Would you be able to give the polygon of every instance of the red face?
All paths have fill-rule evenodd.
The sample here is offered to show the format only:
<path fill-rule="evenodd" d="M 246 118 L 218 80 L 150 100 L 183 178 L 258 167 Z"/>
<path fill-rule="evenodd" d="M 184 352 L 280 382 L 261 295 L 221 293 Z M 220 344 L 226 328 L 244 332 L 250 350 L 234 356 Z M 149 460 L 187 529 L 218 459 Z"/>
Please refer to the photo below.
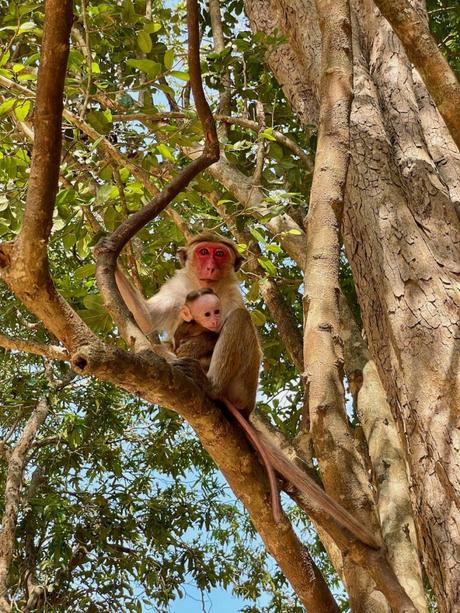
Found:
<path fill-rule="evenodd" d="M 233 267 L 235 256 L 232 250 L 223 243 L 213 242 L 201 242 L 194 245 L 193 256 L 193 260 L 197 274 L 199 280 L 208 282 L 213 281 L 217 281 L 226 276 L 229 270 Z"/>

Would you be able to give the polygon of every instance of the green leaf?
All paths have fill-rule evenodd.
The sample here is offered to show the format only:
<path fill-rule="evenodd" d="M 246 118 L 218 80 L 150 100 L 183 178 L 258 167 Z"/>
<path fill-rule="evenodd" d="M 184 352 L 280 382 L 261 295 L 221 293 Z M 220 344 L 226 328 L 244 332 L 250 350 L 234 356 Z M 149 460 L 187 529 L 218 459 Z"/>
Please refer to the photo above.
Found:
<path fill-rule="evenodd" d="M 34 29 L 37 28 L 37 24 L 31 21 L 21 24 L 21 25 L 18 32 L 20 34 Z"/>
<path fill-rule="evenodd" d="M 170 75 L 180 80 L 185 81 L 189 81 L 189 73 L 184 71 L 172 71 L 171 70 Z"/>
<path fill-rule="evenodd" d="M 156 148 L 161 155 L 166 159 L 170 160 L 171 161 L 175 161 L 175 159 L 169 147 L 162 143 L 156 146 Z"/>
<path fill-rule="evenodd" d="M 246 296 L 246 300 L 249 302 L 253 302 L 259 298 L 260 294 L 260 285 L 259 281 L 255 281 L 251 286 L 249 291 Z"/>
<path fill-rule="evenodd" d="M 276 160 L 280 161 L 284 157 L 284 153 L 283 148 L 277 143 L 275 143 L 271 142 L 269 148 L 269 155 Z"/>
<path fill-rule="evenodd" d="M 20 121 L 24 121 L 27 117 L 31 108 L 32 105 L 30 100 L 26 100 L 16 105 L 15 110 L 15 114 L 18 120 Z"/>
<path fill-rule="evenodd" d="M 165 52 L 164 57 L 164 64 L 166 69 L 169 70 L 172 68 L 174 61 L 174 52 L 171 48 Z"/>
<path fill-rule="evenodd" d="M 250 312 L 250 314 L 252 319 L 254 323 L 257 327 L 260 327 L 264 325 L 266 321 L 266 317 L 265 316 L 260 310 L 255 309 Z"/>
<path fill-rule="evenodd" d="M 16 102 L 16 98 L 7 98 L 4 102 L 0 104 L 0 116 L 7 113 L 8 112 L 12 109 Z"/>
<path fill-rule="evenodd" d="M 266 257 L 260 257 L 262 258 L 258 258 L 258 261 L 267 273 L 273 276 L 276 276 L 277 272 L 276 268 L 270 260 Z"/>
<path fill-rule="evenodd" d="M 266 241 L 265 240 L 261 233 L 256 229 L 252 227 L 250 227 L 249 230 L 252 236 L 260 243 L 265 244 Z"/>
<path fill-rule="evenodd" d="M 99 188 L 97 192 L 96 201 L 99 205 L 108 201 L 108 200 L 116 198 L 119 194 L 118 192 L 118 188 L 108 183 Z"/>
<path fill-rule="evenodd" d="M 144 28 L 145 31 L 150 34 L 155 33 L 162 29 L 162 24 L 157 22 L 153 22 L 145 25 Z"/>
<path fill-rule="evenodd" d="M 146 59 L 128 59 L 126 64 L 148 74 L 151 78 L 155 78 L 157 76 L 162 72 L 162 65 L 159 63 L 152 60 Z"/>
<path fill-rule="evenodd" d="M 0 56 L 0 67 L 4 66 L 8 61 L 10 58 L 11 53 L 9 49 L 7 52 Z"/>
<path fill-rule="evenodd" d="M 37 79 L 37 75 L 33 73 L 21 73 L 23 74 L 19 74 L 17 78 L 19 82 L 28 81 L 33 81 Z"/>
<path fill-rule="evenodd" d="M 266 128 L 258 134 L 258 138 L 261 139 L 265 138 L 266 139 L 271 141 L 275 141 L 276 140 L 274 136 L 273 135 L 273 128 Z"/>
<path fill-rule="evenodd" d="M 140 50 L 144 53 L 149 54 L 152 49 L 152 41 L 149 33 L 144 30 L 143 30 L 138 33 L 137 39 L 137 43 Z"/>
<path fill-rule="evenodd" d="M 108 119 L 105 113 L 101 111 L 91 111 L 85 116 L 89 124 L 101 134 L 107 134 L 111 131 L 112 127 L 112 122 L 108 120 Z"/>
<path fill-rule="evenodd" d="M 88 277 L 93 277 L 95 274 L 96 269 L 96 265 L 93 263 L 89 263 L 82 266 L 76 270 L 74 275 L 76 280 L 80 281 Z"/>

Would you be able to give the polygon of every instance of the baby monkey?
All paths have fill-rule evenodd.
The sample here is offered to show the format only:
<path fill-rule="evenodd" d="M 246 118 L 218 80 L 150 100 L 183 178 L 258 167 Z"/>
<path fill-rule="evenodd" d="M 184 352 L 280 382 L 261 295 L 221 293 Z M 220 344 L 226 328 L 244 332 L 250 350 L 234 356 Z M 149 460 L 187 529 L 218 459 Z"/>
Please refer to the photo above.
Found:
<path fill-rule="evenodd" d="M 177 357 L 197 359 L 205 373 L 209 368 L 213 352 L 222 324 L 220 299 L 211 288 L 202 288 L 188 293 L 180 312 L 183 321 L 178 327 L 174 335 L 174 350 Z M 275 521 L 279 522 L 281 517 L 281 511 L 278 486 L 273 468 L 265 448 L 256 431 L 242 413 L 226 398 L 224 390 L 224 396 L 219 398 L 224 404 L 243 429 L 250 443 L 259 454 L 263 462 L 269 480 L 272 500 L 272 509 Z"/>
<path fill-rule="evenodd" d="M 213 350 L 217 341 L 222 323 L 220 299 L 211 288 L 202 288 L 191 292 L 186 296 L 185 303 L 182 307 L 180 313 L 183 320 L 174 334 L 174 350 L 177 357 L 197 358 L 205 373 L 209 368 Z"/>

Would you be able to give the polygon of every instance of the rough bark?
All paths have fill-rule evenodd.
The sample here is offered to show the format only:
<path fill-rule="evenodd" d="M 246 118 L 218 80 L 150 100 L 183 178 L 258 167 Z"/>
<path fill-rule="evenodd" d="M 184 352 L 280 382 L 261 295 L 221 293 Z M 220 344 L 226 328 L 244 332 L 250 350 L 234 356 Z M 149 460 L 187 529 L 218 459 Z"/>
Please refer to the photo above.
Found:
<path fill-rule="evenodd" d="M 349 174 L 344 217 L 344 229 L 347 254 L 352 266 L 371 350 L 400 429 L 404 433 L 406 452 L 411 474 L 413 505 L 425 565 L 442 610 L 451 610 L 459 600 L 459 575 L 456 569 L 460 546 L 458 500 L 459 493 L 458 474 L 458 430 L 452 426 L 458 421 L 458 300 L 453 289 L 458 281 L 458 221 L 453 204 L 458 196 L 449 178 L 457 161 L 451 147 L 442 148 L 440 141 L 448 141 L 442 128 L 433 142 L 433 131 L 425 133 L 426 115 L 436 113 L 423 86 L 410 78 L 410 67 L 398 40 L 382 17 L 377 15 L 371 4 L 355 2 L 353 6 L 355 99 L 352 108 L 352 162 Z M 294 39 L 300 23 L 303 31 L 316 32 L 316 14 L 304 11 L 306 3 L 291 2 L 278 4 L 298 7 L 286 30 L 286 19 L 279 22 L 289 37 Z M 289 92 L 296 83 L 284 90 L 301 119 L 305 106 L 298 102 L 300 90 L 290 97 Z M 313 89 L 317 79 L 315 70 L 308 73 L 306 88 Z M 448 172 L 441 168 L 443 158 L 435 157 L 436 151 L 445 154 Z M 417 117 L 417 110 L 423 103 L 425 116 Z"/>
<path fill-rule="evenodd" d="M 401 446 L 397 428 L 374 362 L 369 357 L 368 351 L 358 327 L 345 300 L 341 299 L 341 318 L 343 329 L 345 370 L 356 410 L 368 446 L 372 469 L 374 485 L 377 493 L 377 506 L 383 538 L 387 547 L 389 562 L 420 613 L 427 613 L 427 608 L 421 566 L 417 549 L 417 541 L 411 505 L 405 458 Z"/>
<path fill-rule="evenodd" d="M 409 66 L 397 39 L 382 20 L 376 24 L 380 36 L 372 36 L 371 57 L 372 80 L 363 62 L 356 68 L 359 77 L 353 114 L 352 168 L 350 172 L 349 195 L 344 221 L 345 243 L 356 282 L 370 348 L 405 440 L 407 458 L 411 473 L 413 504 L 424 561 L 442 610 L 450 610 L 460 600 L 460 578 L 456 569 L 460 553 L 459 472 L 459 433 L 452 425 L 458 420 L 459 381 L 458 376 L 458 315 L 459 299 L 453 288 L 458 280 L 459 226 L 445 181 L 437 172 L 429 151 L 424 144 L 427 138 L 420 123 Z M 371 24 L 370 11 L 363 14 Z"/>
<path fill-rule="evenodd" d="M 333 3 L 317 1 L 316 6 L 322 37 L 320 96 L 321 100 L 317 148 L 308 216 L 305 221 L 307 248 L 304 283 L 304 363 L 309 392 L 309 410 L 313 443 L 326 489 L 340 500 L 378 534 L 379 528 L 371 496 L 367 493 L 368 483 L 366 472 L 349 432 L 344 404 L 342 340 L 340 334 L 339 305 L 339 224 L 342 213 L 344 193 L 348 164 L 349 138 L 349 117 L 351 105 L 352 77 L 352 52 L 350 14 L 348 2 Z M 375 592 L 373 582 L 346 561 L 344 568 L 344 577 L 353 610 L 365 610 L 366 606 L 375 610 L 385 610 L 381 595 Z M 347 449 L 347 460 L 343 455 L 343 449 Z"/>
<path fill-rule="evenodd" d="M 427 20 L 412 6 L 408 0 L 374 0 L 382 13 L 389 22 L 401 41 L 408 57 L 420 74 L 437 107 L 452 135 L 460 150 L 460 85 L 453 71 L 429 31 Z"/>

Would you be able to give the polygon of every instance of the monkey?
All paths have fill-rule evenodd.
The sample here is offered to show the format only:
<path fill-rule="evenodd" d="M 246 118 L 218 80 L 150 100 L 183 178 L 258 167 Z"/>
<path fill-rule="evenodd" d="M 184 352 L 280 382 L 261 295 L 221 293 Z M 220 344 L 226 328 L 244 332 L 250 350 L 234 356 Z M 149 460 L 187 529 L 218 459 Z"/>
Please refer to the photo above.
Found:
<path fill-rule="evenodd" d="M 182 268 L 151 298 L 147 300 L 130 283 L 118 267 L 115 274 L 117 285 L 122 297 L 144 334 L 149 335 L 157 331 L 165 331 L 170 341 L 181 321 L 181 309 L 188 293 L 201 288 L 212 288 L 220 298 L 222 326 L 212 354 L 207 376 L 207 391 L 210 397 L 223 402 L 241 425 L 250 440 L 254 434 L 265 450 L 268 464 L 277 466 L 278 472 L 291 484 L 309 497 L 317 507 L 332 515 L 336 522 L 350 531 L 356 539 L 378 550 L 381 545 L 376 537 L 370 534 L 346 511 L 320 488 L 309 476 L 280 458 L 280 452 L 274 449 L 273 445 L 262 443 L 258 433 L 248 421 L 248 417 L 255 407 L 261 352 L 257 334 L 249 313 L 244 304 L 236 274 L 241 265 L 243 259 L 232 241 L 212 232 L 204 232 L 191 238 L 186 245 L 177 251 Z M 170 353 L 177 366 L 181 367 L 190 358 L 180 358 Z"/>
<path fill-rule="evenodd" d="M 178 250 L 179 259 L 182 267 L 160 289 L 153 297 L 147 300 L 133 287 L 117 267 L 116 281 L 122 297 L 144 334 L 149 335 L 155 331 L 164 331 L 171 342 L 178 325 L 182 322 L 181 309 L 189 292 L 207 287 L 212 288 L 220 298 L 222 327 L 213 352 L 207 375 L 209 395 L 216 400 L 224 394 L 247 417 L 255 406 L 261 355 L 260 347 L 254 324 L 244 304 L 236 274 L 243 260 L 234 243 L 230 240 L 212 232 L 204 232 L 191 238 L 186 246 Z M 175 365 L 183 367 L 186 375 L 191 361 L 176 357 Z"/>
<path fill-rule="evenodd" d="M 205 372 L 208 370 L 211 361 L 212 353 L 218 337 L 221 324 L 221 301 L 211 288 L 203 288 L 191 292 L 186 296 L 185 303 L 181 309 L 181 315 L 184 321 L 175 331 L 173 348 L 177 356 L 197 359 Z M 273 468 L 264 446 L 255 430 L 250 423 L 232 403 L 225 396 L 220 399 L 245 433 L 249 441 L 261 458 L 268 476 L 271 493 L 272 509 L 274 519 L 278 524 L 281 520 L 281 508 L 278 485 Z"/>

